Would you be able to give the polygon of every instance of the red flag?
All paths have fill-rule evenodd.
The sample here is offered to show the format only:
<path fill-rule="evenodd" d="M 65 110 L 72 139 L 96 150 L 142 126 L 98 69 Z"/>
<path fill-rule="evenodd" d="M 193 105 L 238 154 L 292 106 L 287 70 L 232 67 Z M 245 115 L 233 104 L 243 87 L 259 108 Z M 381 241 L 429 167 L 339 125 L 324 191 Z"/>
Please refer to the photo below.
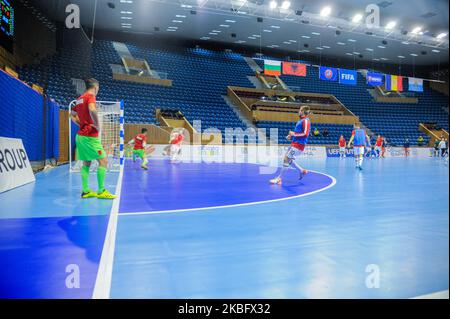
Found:
<path fill-rule="evenodd" d="M 402 76 L 398 76 L 397 79 L 398 83 L 397 81 L 397 91 L 402 92 L 403 90 L 403 78 Z"/>
<path fill-rule="evenodd" d="M 305 64 L 290 62 L 283 62 L 282 73 L 288 75 L 301 76 L 305 77 L 306 75 L 306 66 Z"/>

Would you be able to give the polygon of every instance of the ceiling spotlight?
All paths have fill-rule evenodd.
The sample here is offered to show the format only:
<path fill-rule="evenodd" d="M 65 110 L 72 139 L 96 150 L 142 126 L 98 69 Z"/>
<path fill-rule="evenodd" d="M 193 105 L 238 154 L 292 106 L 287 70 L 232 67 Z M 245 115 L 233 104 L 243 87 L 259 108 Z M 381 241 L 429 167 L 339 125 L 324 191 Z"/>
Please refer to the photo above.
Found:
<path fill-rule="evenodd" d="M 320 16 L 326 17 L 330 15 L 331 11 L 331 7 L 327 6 L 323 8 L 320 13 Z"/>
<path fill-rule="evenodd" d="M 281 7 L 283 9 L 287 9 L 289 8 L 291 4 L 290 1 L 283 1 Z"/>
<path fill-rule="evenodd" d="M 447 36 L 447 33 L 441 33 L 437 35 L 436 38 L 439 39 L 443 38 Z"/>
<path fill-rule="evenodd" d="M 411 33 L 416 34 L 417 34 L 423 29 L 420 27 L 415 27 L 411 32 Z"/>
<path fill-rule="evenodd" d="M 388 22 L 385 28 L 388 29 L 392 29 L 396 26 L 397 22 L 395 21 L 392 21 Z"/>
<path fill-rule="evenodd" d="M 273 9 L 277 8 L 278 4 L 276 1 L 272 0 L 269 5 L 270 9 Z"/>
<path fill-rule="evenodd" d="M 361 14 L 357 14 L 352 18 L 352 22 L 355 23 L 357 23 L 361 21 L 363 17 L 363 15 Z"/>

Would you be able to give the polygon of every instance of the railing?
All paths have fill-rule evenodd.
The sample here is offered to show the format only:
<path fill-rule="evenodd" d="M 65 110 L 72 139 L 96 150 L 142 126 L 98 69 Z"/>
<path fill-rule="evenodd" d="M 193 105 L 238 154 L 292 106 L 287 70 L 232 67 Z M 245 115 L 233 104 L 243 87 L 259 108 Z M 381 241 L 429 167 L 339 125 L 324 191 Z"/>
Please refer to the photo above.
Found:
<path fill-rule="evenodd" d="M 156 79 L 168 79 L 168 74 L 169 73 L 152 70 L 148 71 L 149 70 L 140 70 L 130 69 L 128 72 L 124 66 L 116 64 L 111 64 L 110 66 L 112 70 L 113 73 L 117 74 L 121 74 L 132 75 L 140 77 L 146 77 Z"/>

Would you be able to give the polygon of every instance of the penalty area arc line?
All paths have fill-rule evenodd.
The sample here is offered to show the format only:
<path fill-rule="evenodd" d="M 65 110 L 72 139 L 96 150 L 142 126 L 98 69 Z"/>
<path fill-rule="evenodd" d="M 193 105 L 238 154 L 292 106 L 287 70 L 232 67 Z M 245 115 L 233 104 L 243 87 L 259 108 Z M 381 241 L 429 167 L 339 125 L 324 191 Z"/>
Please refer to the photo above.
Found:
<path fill-rule="evenodd" d="M 245 203 L 227 205 L 193 208 L 184 209 L 168 210 L 153 211 L 143 212 L 135 212 L 121 213 L 117 215 L 121 216 L 146 215 L 167 214 L 185 212 L 199 212 L 207 210 L 211 210 L 225 208 L 232 208 L 245 206 L 265 204 L 270 203 L 284 201 L 304 197 L 318 193 L 326 190 L 336 185 L 337 181 L 333 176 L 320 172 L 310 170 L 309 172 L 320 174 L 326 176 L 332 180 L 330 184 L 320 189 L 306 193 L 292 196 L 269 200 L 258 201 Z"/>

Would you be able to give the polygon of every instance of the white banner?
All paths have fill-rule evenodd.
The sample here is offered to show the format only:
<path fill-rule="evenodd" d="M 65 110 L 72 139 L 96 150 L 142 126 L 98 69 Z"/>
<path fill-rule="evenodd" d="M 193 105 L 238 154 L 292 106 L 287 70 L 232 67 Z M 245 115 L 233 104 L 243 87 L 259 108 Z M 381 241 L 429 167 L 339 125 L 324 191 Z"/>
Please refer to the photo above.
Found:
<path fill-rule="evenodd" d="M 21 139 L 6 138 L 0 137 L 0 193 L 23 185 L 35 181 L 35 177 L 26 152 Z"/>
<path fill-rule="evenodd" d="M 187 162 L 232 163 L 248 163 L 268 164 L 278 160 L 281 161 L 285 154 L 289 145 L 282 146 L 274 145 L 267 146 L 263 145 L 226 145 L 182 145 L 182 154 L 180 159 Z M 299 158 L 321 158 L 326 159 L 326 147 L 311 146 L 307 146 L 302 154 Z M 168 145 L 155 145 L 155 151 L 149 158 L 163 158 L 162 153 L 164 148 Z"/>
<path fill-rule="evenodd" d="M 433 156 L 433 153 L 434 149 L 425 147 L 410 147 L 409 157 L 429 157 Z M 404 147 L 390 147 L 392 148 L 387 148 L 385 153 L 385 157 L 404 157 L 406 156 Z"/>

